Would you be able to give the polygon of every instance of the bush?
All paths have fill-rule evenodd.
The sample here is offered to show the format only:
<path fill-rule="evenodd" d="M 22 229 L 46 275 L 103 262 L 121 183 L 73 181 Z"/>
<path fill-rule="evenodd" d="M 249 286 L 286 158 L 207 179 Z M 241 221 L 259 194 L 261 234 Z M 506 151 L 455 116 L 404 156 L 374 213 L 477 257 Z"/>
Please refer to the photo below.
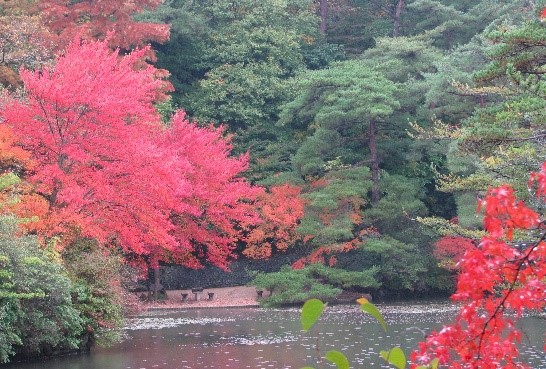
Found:
<path fill-rule="evenodd" d="M 429 287 L 427 284 L 427 273 L 429 273 L 428 256 L 423 253 L 416 245 L 404 243 L 388 236 L 381 237 L 383 238 L 370 240 L 362 245 L 359 250 L 361 257 L 376 265 L 380 266 L 377 276 L 384 289 L 392 293 L 417 292 L 425 292 Z"/>
<path fill-rule="evenodd" d="M 64 250 L 62 255 L 64 263 L 74 283 L 72 294 L 75 307 L 80 311 L 86 328 L 85 344 L 90 345 L 94 343 L 105 346 L 120 340 L 120 329 L 123 323 L 123 313 L 124 293 L 122 285 L 122 270 L 124 266 L 121 257 L 101 249 L 95 241 L 87 239 L 78 239 Z"/>
<path fill-rule="evenodd" d="M 254 279 L 250 284 L 262 289 L 270 291 L 271 295 L 263 299 L 261 303 L 264 306 L 278 306 L 290 304 L 302 303 L 311 298 L 316 298 L 328 301 L 332 301 L 342 292 L 342 288 L 346 289 L 351 288 L 368 288 L 375 289 L 381 286 L 374 277 L 378 269 L 374 268 L 361 272 L 355 272 L 345 271 L 340 269 L 327 267 L 321 264 L 312 264 L 302 269 L 295 270 L 288 266 L 283 267 L 279 272 L 271 273 L 257 273 Z"/>
<path fill-rule="evenodd" d="M 0 275 L 0 362 L 7 362 L 12 355 L 19 354 L 27 356 L 44 355 L 78 349 L 80 345 L 83 328 L 83 321 L 77 309 L 72 305 L 71 294 L 72 284 L 61 264 L 47 256 L 40 247 L 36 239 L 30 236 L 16 236 L 16 224 L 14 218 L 0 217 L 0 263 L 2 268 Z"/>

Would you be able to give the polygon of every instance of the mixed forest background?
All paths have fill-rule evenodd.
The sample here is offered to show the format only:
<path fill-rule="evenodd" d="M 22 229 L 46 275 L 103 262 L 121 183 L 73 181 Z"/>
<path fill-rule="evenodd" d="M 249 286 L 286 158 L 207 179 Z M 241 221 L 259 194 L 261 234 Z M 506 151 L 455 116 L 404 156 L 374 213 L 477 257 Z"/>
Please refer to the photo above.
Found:
<path fill-rule="evenodd" d="M 540 214 L 545 204 L 535 198 L 527 178 L 545 161 L 545 86 L 546 26 L 542 22 L 544 1 L 458 0 L 199 0 L 72 1 L 52 0 L 4 0 L 0 6 L 0 174 L 0 303 L 0 362 L 16 355 L 37 355 L 83 349 L 97 342 L 114 341 L 125 310 L 135 303 L 127 292 L 161 266 L 180 265 L 192 269 L 204 267 L 229 270 L 232 260 L 243 261 L 244 278 L 254 277 L 254 285 L 274 291 L 269 304 L 299 303 L 311 297 L 333 298 L 345 289 L 390 297 L 444 295 L 453 292 L 460 259 L 466 251 L 475 249 L 487 232 L 477 206 L 490 188 L 508 184 Z M 535 234 L 519 232 L 509 237 L 513 248 L 536 240 Z M 219 282 L 220 277 L 188 287 Z"/>

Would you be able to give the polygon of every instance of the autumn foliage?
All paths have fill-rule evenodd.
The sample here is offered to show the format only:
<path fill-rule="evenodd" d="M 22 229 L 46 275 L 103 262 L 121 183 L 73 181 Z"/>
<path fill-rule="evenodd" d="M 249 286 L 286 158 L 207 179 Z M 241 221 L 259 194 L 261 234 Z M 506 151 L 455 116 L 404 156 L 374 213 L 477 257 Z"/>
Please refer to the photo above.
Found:
<path fill-rule="evenodd" d="M 456 293 L 452 296 L 453 300 L 463 305 L 454 323 L 428 336 L 426 340 L 412 356 L 414 361 L 426 364 L 435 358 L 440 359 L 441 363 L 449 363 L 449 368 L 522 368 L 527 367 L 518 361 L 518 344 L 523 336 L 514 323 L 524 312 L 541 311 L 546 304 L 546 234 L 541 226 L 543 222 L 540 215 L 516 199 L 515 193 L 511 187 L 505 185 L 497 188 L 489 190 L 480 206 L 485 212 L 484 222 L 487 233 L 478 246 L 469 248 L 459 262 L 460 270 Z M 546 196 L 546 162 L 540 172 L 532 174 L 530 184 L 540 200 Z M 512 243 L 514 233 L 519 230 L 538 233 L 537 241 L 524 247 L 518 247 Z"/>
<path fill-rule="evenodd" d="M 304 214 L 304 202 L 300 196 L 300 188 L 286 184 L 272 187 L 269 192 L 265 192 L 261 194 L 256 202 L 260 216 L 260 222 L 249 230 L 248 234 L 244 239 L 247 245 L 243 253 L 248 257 L 258 259 L 267 258 L 271 256 L 274 250 L 281 251 L 285 251 L 290 246 L 295 244 L 303 238 L 297 231 L 297 226 Z"/>
<path fill-rule="evenodd" d="M 327 245 L 319 247 L 314 250 L 308 255 L 295 261 L 292 265 L 292 268 L 297 270 L 302 269 L 306 266 L 310 264 L 322 264 L 327 265 L 331 267 L 335 266 L 337 262 L 336 254 L 347 252 L 356 249 L 363 243 L 357 239 L 355 239 L 341 244 Z"/>
<path fill-rule="evenodd" d="M 458 263 L 467 251 L 474 249 L 475 245 L 473 240 L 459 236 L 446 236 L 439 239 L 434 245 L 433 255 L 438 259 L 440 266 L 449 270 L 458 270 L 459 268 Z"/>
<path fill-rule="evenodd" d="M 55 37 L 55 41 L 57 50 L 63 50 L 76 36 L 91 40 L 105 40 L 109 33 L 113 32 L 114 37 L 109 37 L 108 43 L 111 48 L 121 48 L 125 50 L 130 50 L 135 47 L 139 47 L 151 42 L 165 42 L 169 37 L 169 26 L 164 24 L 136 22 L 132 16 L 147 9 L 152 9 L 161 3 L 161 0 L 135 0 L 131 1 L 103 0 L 99 1 L 93 0 L 72 1 L 60 0 L 38 0 L 38 7 L 44 23 Z"/>
<path fill-rule="evenodd" d="M 35 225 L 35 229 L 45 238 L 57 237 L 62 248 L 76 237 L 91 237 L 106 245 L 121 247 L 126 253 L 145 258 L 153 264 L 160 260 L 176 261 L 197 268 L 204 259 L 224 269 L 243 228 L 259 219 L 251 203 L 261 191 L 245 182 L 239 175 L 247 168 L 248 156 L 230 157 L 231 143 L 223 137 L 223 128 L 199 128 L 188 121 L 183 112 L 178 112 L 172 119 L 169 128 L 162 127 L 160 117 L 153 105 L 157 90 L 162 84 L 155 77 L 155 68 L 139 62 L 146 48 L 122 56 L 110 50 L 106 41 L 90 42 L 75 41 L 69 46 L 63 56 L 58 57 L 54 66 L 36 72 L 22 69 L 20 74 L 28 94 L 23 101 L 15 100 L 6 105 L 2 113 L 2 129 L 11 129 L 17 139 L 17 147 L 31 153 L 31 160 L 37 164 L 26 179 L 32 186 L 31 196 L 39 196 L 42 200 L 33 202 L 42 214 L 45 200 L 47 211 Z M 24 201 L 19 212 L 32 213 Z"/>
<path fill-rule="evenodd" d="M 24 1 L 3 2 L 0 9 L 0 84 L 11 87 L 16 86 L 20 86 L 21 82 L 16 70 L 22 65 L 29 67 L 35 67 L 51 60 L 53 53 L 53 47 L 51 35 L 43 24 L 42 20 L 30 2 Z"/>

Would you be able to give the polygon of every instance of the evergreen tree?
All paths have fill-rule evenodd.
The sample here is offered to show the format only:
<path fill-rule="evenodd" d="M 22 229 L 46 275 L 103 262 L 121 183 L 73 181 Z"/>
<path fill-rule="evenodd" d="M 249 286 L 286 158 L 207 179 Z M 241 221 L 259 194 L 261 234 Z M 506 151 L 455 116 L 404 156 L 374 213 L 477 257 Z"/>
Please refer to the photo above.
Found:
<path fill-rule="evenodd" d="M 546 30 L 536 15 L 532 15 L 535 19 L 514 25 L 504 24 L 499 26 L 487 33 L 488 40 L 494 45 L 488 55 L 490 61 L 486 67 L 474 74 L 475 85 L 459 85 L 459 90 L 469 95 L 484 97 L 482 106 L 464 121 L 461 130 L 457 131 L 458 139 L 452 156 L 462 158 L 475 158 L 472 162 L 465 165 L 465 172 L 455 172 L 456 177 L 447 178 L 444 189 L 452 191 L 462 190 L 485 191 L 489 186 L 502 183 L 511 183 L 523 197 L 527 196 L 527 182 L 523 180 L 528 173 L 536 169 L 546 153 L 543 145 L 546 99 L 546 87 L 543 77 L 544 44 L 546 40 Z"/>

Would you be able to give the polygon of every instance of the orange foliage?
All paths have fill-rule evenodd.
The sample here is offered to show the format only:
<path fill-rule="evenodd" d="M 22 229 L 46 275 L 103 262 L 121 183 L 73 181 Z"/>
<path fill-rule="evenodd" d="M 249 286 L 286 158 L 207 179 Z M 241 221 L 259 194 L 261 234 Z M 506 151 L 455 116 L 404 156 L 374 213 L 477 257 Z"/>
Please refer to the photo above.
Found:
<path fill-rule="evenodd" d="M 5 125 L 0 125 L 0 172 L 6 171 L 10 168 L 19 167 L 19 168 L 31 166 L 30 153 L 21 148 L 16 145 L 16 139 L 11 129 Z"/>
<path fill-rule="evenodd" d="M 258 201 L 258 205 L 262 222 L 253 228 L 249 230 L 248 234 L 244 241 L 248 244 L 243 252 L 245 256 L 256 259 L 262 259 L 271 256 L 273 250 L 283 251 L 303 238 L 297 233 L 296 228 L 299 221 L 304 216 L 304 202 L 300 197 L 300 188 L 286 184 L 280 186 L 272 187 L 269 193 L 263 193 Z"/>
<path fill-rule="evenodd" d="M 9 210 L 22 220 L 20 227 L 24 231 L 30 233 L 40 234 L 45 232 L 49 225 L 48 225 L 50 217 L 49 210 L 49 204 L 45 198 L 36 194 L 24 194 L 19 195 L 18 202 L 8 207 Z"/>
<path fill-rule="evenodd" d="M 0 65 L 0 84 L 6 87 L 13 86 L 18 87 L 20 86 L 22 82 L 19 77 L 16 71 L 15 70 L 4 65 Z"/>
<path fill-rule="evenodd" d="M 0 190 L 0 212 L 14 214 L 22 220 L 21 225 L 22 230 L 28 232 L 37 233 L 41 231 L 44 225 L 43 220 L 47 218 L 49 206 L 46 200 L 41 196 L 32 193 L 33 189 L 26 180 L 19 183 Z M 31 154 L 27 151 L 17 146 L 15 137 L 11 129 L 5 125 L 0 125 L 0 173 L 7 174 L 14 170 L 21 172 L 31 170 L 34 164 L 31 158 Z"/>
<path fill-rule="evenodd" d="M 328 184 L 328 180 L 324 177 L 321 178 L 316 180 L 310 183 L 310 188 L 313 189 L 318 189 L 326 187 Z"/>
<path fill-rule="evenodd" d="M 357 239 L 353 239 L 353 240 L 340 244 L 322 246 L 316 249 L 310 254 L 303 258 L 299 259 L 291 265 L 293 269 L 302 269 L 307 265 L 316 263 L 327 264 L 331 266 L 335 265 L 337 261 L 335 254 L 346 252 L 353 250 L 359 247 L 363 242 Z"/>

